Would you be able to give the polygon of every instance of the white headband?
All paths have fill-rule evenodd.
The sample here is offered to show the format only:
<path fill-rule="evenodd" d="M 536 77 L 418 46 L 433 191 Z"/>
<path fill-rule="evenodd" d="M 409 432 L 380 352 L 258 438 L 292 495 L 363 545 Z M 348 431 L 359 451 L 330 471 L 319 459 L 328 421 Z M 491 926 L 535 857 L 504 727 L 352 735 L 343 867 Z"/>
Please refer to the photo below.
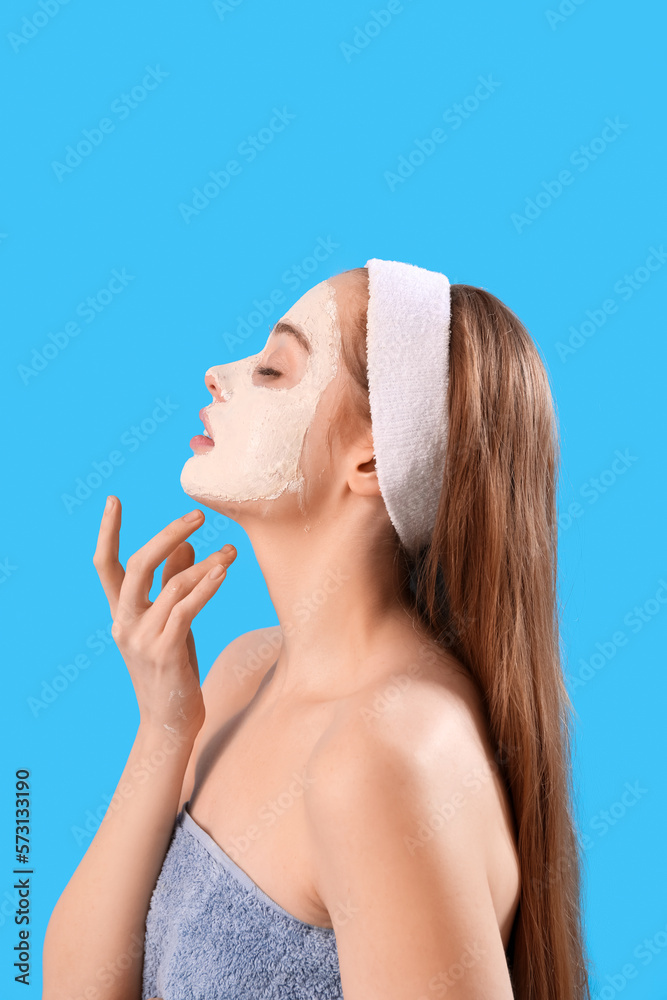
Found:
<path fill-rule="evenodd" d="M 367 263 L 369 286 L 367 330 L 367 354 L 371 419 L 379 487 L 391 520 L 407 552 L 414 557 L 422 546 L 431 540 L 441 493 L 448 428 L 446 400 L 449 375 L 450 285 L 446 275 L 401 262 L 370 259 Z"/>

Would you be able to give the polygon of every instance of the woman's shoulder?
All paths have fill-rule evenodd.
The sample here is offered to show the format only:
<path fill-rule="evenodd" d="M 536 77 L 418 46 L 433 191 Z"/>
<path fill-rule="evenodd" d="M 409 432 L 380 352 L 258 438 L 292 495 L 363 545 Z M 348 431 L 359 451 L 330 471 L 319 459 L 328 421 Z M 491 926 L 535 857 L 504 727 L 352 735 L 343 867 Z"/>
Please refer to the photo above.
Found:
<path fill-rule="evenodd" d="M 518 897 L 518 861 L 509 799 L 499 766 L 491 746 L 484 709 L 475 685 L 458 663 L 443 652 L 416 670 L 397 660 L 384 676 L 346 700 L 316 747 L 307 766 L 309 780 L 306 805 L 315 829 L 327 827 L 334 817 L 365 808 L 370 818 L 398 815 L 407 835 L 422 844 L 439 842 L 445 852 L 463 850 L 472 876 L 475 865 L 482 865 L 505 941 L 509 932 Z"/>
<path fill-rule="evenodd" d="M 508 812 L 508 799 L 497 758 L 492 747 L 486 715 L 477 687 L 458 661 L 443 650 L 432 650 L 425 655 L 418 650 L 416 657 L 395 656 L 383 674 L 339 703 L 331 723 L 313 749 L 307 768 L 315 798 L 321 793 L 342 803 L 366 789 L 384 789 L 400 803 L 402 796 L 410 799 L 412 808 L 425 818 L 454 808 L 457 818 L 450 828 L 466 829 L 466 835 L 483 840 L 486 853 L 487 835 L 493 829 L 507 839 L 511 824 Z"/>
<path fill-rule="evenodd" d="M 421 671 L 411 671 L 397 662 L 385 676 L 347 700 L 309 760 L 305 804 L 316 852 L 325 857 L 345 853 L 347 843 L 354 844 L 357 853 L 390 858 L 396 878 L 412 885 L 447 872 L 457 884 L 465 884 L 467 896 L 483 906 L 490 900 L 504 947 L 508 942 L 520 895 L 520 868 L 507 790 L 490 744 L 482 701 L 472 680 L 445 658 Z"/>
<path fill-rule="evenodd" d="M 280 626 L 269 626 L 248 631 L 231 640 L 216 658 L 202 684 L 202 690 L 207 711 L 217 716 L 215 709 L 218 704 L 226 708 L 243 707 L 255 693 L 266 673 L 278 657 L 282 643 L 282 635 Z"/>

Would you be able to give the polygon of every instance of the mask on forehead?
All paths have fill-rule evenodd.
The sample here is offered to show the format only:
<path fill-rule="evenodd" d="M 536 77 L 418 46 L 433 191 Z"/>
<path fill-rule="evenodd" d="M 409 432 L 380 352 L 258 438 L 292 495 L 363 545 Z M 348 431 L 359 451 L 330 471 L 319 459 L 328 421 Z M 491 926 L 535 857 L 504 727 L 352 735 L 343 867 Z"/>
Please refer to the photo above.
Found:
<path fill-rule="evenodd" d="M 303 443 L 322 393 L 337 372 L 340 352 L 340 329 L 334 287 L 326 280 L 305 293 L 282 318 L 301 327 L 311 344 L 304 373 L 298 384 L 290 388 L 280 388 L 253 384 L 253 373 L 262 354 L 210 369 L 207 375 L 212 375 L 219 386 L 221 399 L 217 399 L 206 408 L 214 445 L 204 453 L 194 455 L 185 462 L 180 481 L 184 491 L 191 496 L 211 500 L 238 501 L 275 499 L 285 492 L 300 492 L 304 481 L 299 466 Z"/>

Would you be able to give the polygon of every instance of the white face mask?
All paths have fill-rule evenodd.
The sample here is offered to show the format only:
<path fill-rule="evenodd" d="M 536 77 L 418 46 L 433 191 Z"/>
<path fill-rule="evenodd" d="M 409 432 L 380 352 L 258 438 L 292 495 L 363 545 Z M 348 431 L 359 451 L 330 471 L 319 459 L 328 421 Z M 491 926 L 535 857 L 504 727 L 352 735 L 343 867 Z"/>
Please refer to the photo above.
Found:
<path fill-rule="evenodd" d="M 313 419 L 320 396 L 337 372 L 340 352 L 340 331 L 334 287 L 325 280 L 305 293 L 282 318 L 303 330 L 311 346 L 304 373 L 298 384 L 288 388 L 271 387 L 268 383 L 253 384 L 253 375 L 261 354 L 209 369 L 207 376 L 213 376 L 220 389 L 221 400 L 216 399 L 206 409 L 214 445 L 186 460 L 180 481 L 185 492 L 195 498 L 229 501 L 265 500 L 275 499 L 285 492 L 300 491 L 303 484 L 299 463 L 305 435 Z"/>

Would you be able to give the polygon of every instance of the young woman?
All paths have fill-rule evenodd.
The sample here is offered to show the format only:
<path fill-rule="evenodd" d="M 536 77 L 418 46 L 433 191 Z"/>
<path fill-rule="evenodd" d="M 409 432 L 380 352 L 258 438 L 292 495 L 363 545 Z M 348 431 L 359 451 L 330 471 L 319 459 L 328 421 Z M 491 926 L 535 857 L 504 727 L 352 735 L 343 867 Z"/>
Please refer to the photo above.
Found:
<path fill-rule="evenodd" d="M 432 434 L 433 410 L 409 357 L 373 329 L 374 360 L 384 356 L 384 372 L 368 371 L 371 329 L 383 312 L 368 306 L 386 297 L 388 323 L 398 324 L 400 281 L 420 269 L 390 272 L 371 261 L 311 288 L 276 325 L 260 355 L 209 369 L 205 380 L 213 401 L 200 413 L 209 434 L 196 437 L 180 481 L 191 498 L 241 523 L 251 541 L 280 624 L 238 636 L 217 658 L 201 686 L 190 623 L 223 582 L 236 553 L 229 545 L 197 564 L 187 539 L 205 520 L 197 510 L 171 523 L 128 559 L 125 571 L 119 561 L 120 501 L 112 496 L 103 515 L 94 561 L 114 617 L 113 634 L 133 680 L 141 722 L 113 803 L 51 916 L 44 947 L 44 999 L 100 1000 L 341 997 L 347 1000 L 482 1000 L 583 1000 L 589 998 L 580 911 L 579 855 L 571 811 L 570 708 L 560 666 L 556 566 L 557 429 L 547 376 L 535 345 L 517 317 L 493 295 L 473 286 L 430 283 L 452 306 L 447 341 L 434 339 L 433 369 L 446 357 L 447 391 L 437 402 L 447 430 Z M 148 600 L 154 572 L 165 558 L 161 594 Z M 409 350 L 417 348 L 407 327 L 398 330 Z"/>

